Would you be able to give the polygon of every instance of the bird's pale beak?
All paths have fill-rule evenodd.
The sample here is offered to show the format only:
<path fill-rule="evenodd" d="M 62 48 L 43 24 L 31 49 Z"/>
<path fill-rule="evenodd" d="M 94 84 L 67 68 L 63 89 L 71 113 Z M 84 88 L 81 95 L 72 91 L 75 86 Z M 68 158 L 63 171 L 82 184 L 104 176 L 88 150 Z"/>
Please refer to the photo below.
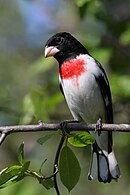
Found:
<path fill-rule="evenodd" d="M 59 53 L 59 49 L 57 49 L 57 48 L 53 46 L 48 46 L 50 47 L 46 46 L 45 49 L 45 57 L 54 56 L 58 51 Z"/>

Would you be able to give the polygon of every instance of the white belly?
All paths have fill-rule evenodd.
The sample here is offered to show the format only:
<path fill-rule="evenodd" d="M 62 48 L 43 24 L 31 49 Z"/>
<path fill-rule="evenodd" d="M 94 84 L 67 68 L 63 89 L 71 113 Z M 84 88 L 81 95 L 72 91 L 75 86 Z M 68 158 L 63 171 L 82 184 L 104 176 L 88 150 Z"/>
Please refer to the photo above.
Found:
<path fill-rule="evenodd" d="M 105 111 L 104 104 L 100 90 L 98 84 L 96 83 L 94 75 L 88 72 L 82 74 L 82 76 L 78 78 L 78 82 L 76 86 L 75 82 L 71 80 L 73 79 L 66 79 L 62 81 L 62 85 L 67 103 L 72 114 L 74 118 L 75 119 L 79 120 L 81 119 L 88 123 L 93 123 L 97 122 L 98 118 L 101 117 L 105 116 Z"/>

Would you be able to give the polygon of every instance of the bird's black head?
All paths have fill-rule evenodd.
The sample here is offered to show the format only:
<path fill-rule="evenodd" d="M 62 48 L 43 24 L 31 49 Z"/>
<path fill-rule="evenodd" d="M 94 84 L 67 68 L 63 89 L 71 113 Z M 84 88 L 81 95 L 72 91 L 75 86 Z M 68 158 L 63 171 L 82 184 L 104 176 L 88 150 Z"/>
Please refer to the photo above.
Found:
<path fill-rule="evenodd" d="M 60 64 L 61 64 L 67 60 L 70 59 L 75 58 L 77 55 L 82 54 L 88 54 L 88 52 L 84 46 L 75 38 L 69 33 L 65 32 L 60 32 L 62 33 L 58 33 L 51 37 L 47 42 L 45 46 L 45 57 L 54 56 Z"/>

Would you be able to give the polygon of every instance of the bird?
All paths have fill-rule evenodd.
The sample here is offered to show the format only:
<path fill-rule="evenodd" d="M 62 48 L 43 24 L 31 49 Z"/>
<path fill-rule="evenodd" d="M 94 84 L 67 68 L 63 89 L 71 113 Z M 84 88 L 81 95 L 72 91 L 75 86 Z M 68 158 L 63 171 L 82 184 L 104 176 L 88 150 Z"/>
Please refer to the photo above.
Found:
<path fill-rule="evenodd" d="M 68 32 L 58 32 L 51 37 L 45 44 L 44 51 L 45 57 L 49 57 L 53 56 L 59 64 L 59 76 L 60 88 L 64 96 L 70 111 L 75 121 L 84 122 L 87 124 L 90 123 L 101 122 L 113 124 L 113 112 L 111 92 L 109 82 L 105 71 L 100 63 L 96 59 L 91 56 L 86 48 L 72 35 Z M 94 136 L 95 140 L 94 144 L 92 146 L 92 158 L 88 175 L 88 180 L 95 180 L 97 177 L 99 182 L 109 183 L 113 180 L 117 180 L 120 176 L 120 171 L 114 152 L 112 148 L 113 143 L 111 131 L 106 132 L 90 131 L 89 133 Z"/>

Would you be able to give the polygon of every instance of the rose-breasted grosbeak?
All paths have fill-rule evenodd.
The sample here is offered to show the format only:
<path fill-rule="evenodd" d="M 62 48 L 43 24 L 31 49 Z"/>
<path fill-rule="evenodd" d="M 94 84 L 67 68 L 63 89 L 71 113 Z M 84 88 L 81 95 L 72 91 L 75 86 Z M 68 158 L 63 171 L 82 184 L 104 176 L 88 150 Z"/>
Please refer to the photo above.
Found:
<path fill-rule="evenodd" d="M 111 95 L 109 84 L 107 77 L 104 70 L 99 62 L 94 59 L 88 52 L 86 48 L 77 40 L 70 34 L 66 32 L 61 32 L 51 37 L 47 42 L 45 46 L 45 57 L 54 56 L 59 63 L 59 77 L 61 89 L 63 93 L 69 108 L 75 120 L 82 121 L 89 123 L 94 123 L 100 118 L 102 118 L 102 121 L 108 123 L 113 123 L 113 113 Z M 119 168 L 112 148 L 112 132 L 101 132 L 100 134 L 95 132 L 90 132 L 95 138 L 95 142 L 92 147 L 93 151 L 92 156 L 92 160 L 88 177 L 89 180 L 93 180 L 98 176 L 98 180 L 105 183 L 107 182 L 111 182 L 111 180 L 119 178 L 120 174 Z"/>

